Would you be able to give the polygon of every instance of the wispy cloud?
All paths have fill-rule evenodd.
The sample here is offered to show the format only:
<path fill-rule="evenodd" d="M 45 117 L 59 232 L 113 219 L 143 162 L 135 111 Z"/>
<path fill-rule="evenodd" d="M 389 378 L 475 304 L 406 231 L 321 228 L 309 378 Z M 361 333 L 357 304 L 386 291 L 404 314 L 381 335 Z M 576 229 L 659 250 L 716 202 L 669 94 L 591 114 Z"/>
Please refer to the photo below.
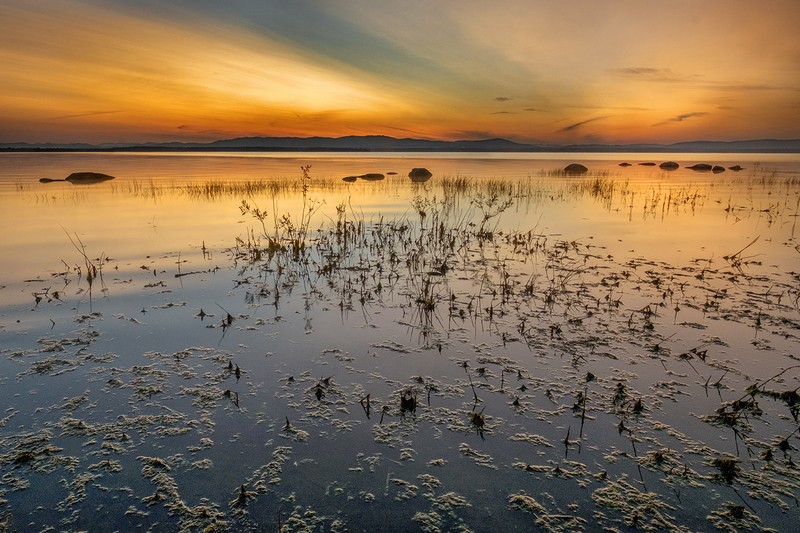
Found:
<path fill-rule="evenodd" d="M 607 118 L 609 116 L 600 116 L 602 117 L 597 117 L 574 123 L 559 130 L 561 132 L 570 132 L 575 130 L 589 123 Z"/>
<path fill-rule="evenodd" d="M 496 131 L 488 130 L 458 130 L 447 135 L 448 138 L 457 140 L 462 139 L 489 139 L 498 137 L 498 133 Z M 503 138 L 510 138 L 506 135 L 502 135 Z"/>
<path fill-rule="evenodd" d="M 636 79 L 644 81 L 657 82 L 675 82 L 688 81 L 697 77 L 695 76 L 686 76 L 678 75 L 668 68 L 642 67 L 626 67 L 620 68 L 610 69 L 610 73 L 614 75 L 631 79 Z"/>
<path fill-rule="evenodd" d="M 511 100 L 511 98 L 506 96 L 497 96 L 499 97 L 495 97 L 494 100 L 500 102 L 505 102 Z"/>
<path fill-rule="evenodd" d="M 122 111 L 90 111 L 88 112 L 78 113 L 74 114 L 64 115 L 52 117 L 53 120 L 62 120 L 76 118 L 91 116 L 101 115 L 108 114 L 120 113 Z"/>
<path fill-rule="evenodd" d="M 677 122 L 681 122 L 687 119 L 691 118 L 704 116 L 709 113 L 703 112 L 693 112 L 691 113 L 681 114 L 674 117 L 669 121 Z"/>
<path fill-rule="evenodd" d="M 625 106 L 587 105 L 568 105 L 564 108 L 572 109 L 593 110 L 611 110 L 634 111 L 649 111 L 650 109 L 645 107 Z"/>
<path fill-rule="evenodd" d="M 777 90 L 800 91 L 799 87 L 783 84 L 751 83 L 709 79 L 699 74 L 685 74 L 676 73 L 668 68 L 642 67 L 625 67 L 607 70 L 610 74 L 632 80 L 667 83 L 697 83 L 699 88 L 716 90 L 742 92 L 751 91 L 773 91 Z"/>
<path fill-rule="evenodd" d="M 780 84 L 771 85 L 767 84 L 730 83 L 722 82 L 710 82 L 706 88 L 723 91 L 742 92 L 778 91 L 783 91 L 798 92 L 800 90 L 797 86 Z"/>
<path fill-rule="evenodd" d="M 654 126 L 660 126 L 675 122 L 681 122 L 685 121 L 689 119 L 696 118 L 708 115 L 708 113 L 704 112 L 692 112 L 688 113 L 680 114 L 676 116 L 661 122 L 654 124 Z"/>
<path fill-rule="evenodd" d="M 400 131 L 405 133 L 409 133 L 425 137 L 429 137 L 431 133 L 420 130 L 398 127 L 386 124 L 380 124 L 380 127 L 389 130 Z"/>

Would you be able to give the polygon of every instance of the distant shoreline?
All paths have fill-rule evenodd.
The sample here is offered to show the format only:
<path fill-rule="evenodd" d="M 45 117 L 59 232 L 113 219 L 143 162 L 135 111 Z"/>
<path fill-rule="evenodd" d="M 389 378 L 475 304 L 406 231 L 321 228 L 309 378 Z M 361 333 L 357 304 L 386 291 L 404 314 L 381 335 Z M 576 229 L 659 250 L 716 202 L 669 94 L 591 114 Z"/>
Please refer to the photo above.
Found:
<path fill-rule="evenodd" d="M 134 146 L 130 147 L 94 148 L 41 148 L 37 147 L 29 148 L 8 148 L 0 147 L 0 152 L 58 152 L 62 153 L 87 152 L 107 153 L 112 152 L 127 152 L 131 153 L 136 152 L 369 152 L 375 150 L 363 149 L 341 149 L 319 148 L 274 148 L 268 147 L 264 148 L 256 147 L 229 148 L 209 147 L 205 148 L 201 147 L 182 148 L 172 147 L 153 147 Z"/>
<path fill-rule="evenodd" d="M 758 149 L 721 150 L 709 149 L 638 149 L 559 149 L 537 150 L 452 150 L 418 149 L 388 150 L 327 148 L 323 147 L 313 148 L 259 148 L 255 147 L 233 148 L 180 148 L 148 147 L 100 148 L 0 148 L 0 153 L 300 153 L 305 152 L 348 153 L 488 153 L 560 153 L 564 154 L 579 153 L 661 153 L 684 154 L 710 153 L 771 154 L 800 154 L 800 150 Z"/>
<path fill-rule="evenodd" d="M 665 144 L 636 143 L 630 144 L 585 144 L 565 145 L 543 144 L 526 144 L 499 138 L 492 139 L 447 141 L 379 136 L 349 136 L 336 138 L 326 137 L 250 137 L 220 140 L 207 143 L 186 143 L 182 142 L 93 144 L 85 143 L 0 143 L 0 152 L 237 152 L 263 152 L 268 153 L 289 152 L 329 152 L 358 153 L 381 152 L 419 153 L 449 152 L 458 153 L 789 153 L 800 153 L 800 139 L 765 139 L 734 141 L 694 141 Z"/>

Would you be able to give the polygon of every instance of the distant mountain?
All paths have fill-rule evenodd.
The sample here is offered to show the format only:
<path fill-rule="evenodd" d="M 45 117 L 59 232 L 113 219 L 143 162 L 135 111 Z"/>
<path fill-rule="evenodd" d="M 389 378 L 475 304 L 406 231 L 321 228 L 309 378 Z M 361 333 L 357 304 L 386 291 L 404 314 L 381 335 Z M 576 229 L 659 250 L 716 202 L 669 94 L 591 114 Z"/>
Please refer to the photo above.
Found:
<path fill-rule="evenodd" d="M 20 142 L 14 143 L 0 143 L 0 150 L 11 151 L 53 150 L 88 150 L 97 149 L 99 146 L 86 143 L 49 143 L 35 144 Z"/>
<path fill-rule="evenodd" d="M 605 152 L 683 152 L 688 153 L 709 152 L 770 153 L 800 153 L 800 139 L 787 140 L 769 139 L 734 141 L 697 141 L 668 144 L 586 144 L 566 145 L 544 144 L 525 144 L 499 138 L 475 140 L 443 141 L 375 135 L 371 136 L 321 137 L 248 137 L 220 140 L 208 143 L 188 143 L 178 142 L 130 144 L 119 143 L 94 145 L 85 143 L 47 143 L 41 144 L 19 143 L 0 143 L 0 150 L 5 151 L 354 151 L 377 152 Z"/>
<path fill-rule="evenodd" d="M 289 137 L 250 137 L 216 141 L 207 146 L 215 148 L 234 149 L 245 148 L 254 149 L 327 150 L 396 152 L 397 151 L 445 152 L 453 151 L 466 152 L 521 152 L 537 150 L 534 145 L 522 144 L 503 139 L 497 139 L 453 141 L 441 141 L 407 138 L 400 139 L 386 136 L 348 136 L 338 138 L 316 137 L 305 138 Z"/>

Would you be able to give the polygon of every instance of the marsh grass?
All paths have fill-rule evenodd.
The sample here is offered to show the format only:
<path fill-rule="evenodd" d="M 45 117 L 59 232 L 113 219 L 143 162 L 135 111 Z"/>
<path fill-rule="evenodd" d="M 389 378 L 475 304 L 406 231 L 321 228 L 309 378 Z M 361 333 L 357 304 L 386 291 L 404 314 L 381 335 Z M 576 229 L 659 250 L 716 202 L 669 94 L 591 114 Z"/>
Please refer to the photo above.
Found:
<path fill-rule="evenodd" d="M 446 198 L 449 203 L 471 198 L 478 194 L 489 196 L 507 196 L 530 199 L 563 196 L 575 198 L 586 195 L 599 198 L 607 198 L 614 195 L 618 188 L 627 188 L 629 180 L 615 177 L 607 172 L 598 172 L 579 177 L 571 177 L 555 171 L 550 174 L 514 179 L 473 178 L 462 176 L 443 176 L 423 184 L 415 184 L 418 189 Z M 226 198 L 266 196 L 291 196 L 303 191 L 304 185 L 296 179 L 272 178 L 268 179 L 233 180 L 213 180 L 196 183 L 184 183 L 167 180 L 121 180 L 108 185 L 115 194 L 130 195 L 136 197 L 150 198 L 173 194 L 182 195 L 199 200 L 212 200 Z M 360 181 L 356 183 L 349 183 L 336 178 L 315 175 L 305 190 L 310 193 L 333 193 L 354 191 L 375 193 L 396 193 L 410 186 L 407 178 L 394 175 L 379 181 Z"/>
<path fill-rule="evenodd" d="M 783 187 L 791 188 L 800 185 L 800 176 L 793 174 L 783 174 L 773 168 L 766 167 L 756 161 L 752 168 L 743 173 L 736 173 L 726 179 L 730 183 L 752 187 L 758 186 L 764 188 L 768 188 L 772 190 Z"/>
<path fill-rule="evenodd" d="M 757 165 L 745 173 L 730 173 L 712 176 L 706 181 L 693 184 L 671 183 L 668 176 L 644 186 L 620 174 L 609 171 L 591 171 L 581 176 L 569 176 L 561 169 L 541 170 L 524 178 L 505 179 L 481 178 L 458 175 L 436 177 L 425 184 L 411 184 L 404 176 L 392 175 L 377 181 L 361 180 L 350 183 L 334 177 L 316 175 L 305 185 L 299 179 L 283 178 L 205 180 L 194 182 L 148 179 L 117 180 L 103 185 L 115 194 L 153 200 L 165 200 L 172 197 L 179 197 L 198 202 L 223 201 L 236 198 L 263 203 L 292 198 L 305 193 L 322 197 L 353 194 L 397 198 L 407 195 L 410 188 L 421 192 L 428 197 L 435 196 L 448 209 L 459 209 L 479 198 L 513 199 L 517 206 L 528 208 L 549 203 L 566 203 L 590 199 L 610 211 L 628 211 L 630 219 L 639 214 L 645 218 L 664 218 L 672 214 L 701 210 L 708 204 L 711 193 L 724 194 L 724 190 L 744 187 L 752 191 L 770 191 L 774 200 L 767 206 L 751 200 L 746 204 L 729 204 L 726 211 L 737 218 L 754 214 L 765 218 L 773 224 L 783 212 L 791 212 L 795 207 L 791 202 L 800 183 L 800 176 L 783 174 Z M 52 195 L 43 195 L 32 190 L 41 204 L 52 203 L 68 194 L 67 201 L 78 204 L 92 202 L 92 192 L 61 187 Z M 17 190 L 23 195 L 31 191 L 27 186 Z"/>

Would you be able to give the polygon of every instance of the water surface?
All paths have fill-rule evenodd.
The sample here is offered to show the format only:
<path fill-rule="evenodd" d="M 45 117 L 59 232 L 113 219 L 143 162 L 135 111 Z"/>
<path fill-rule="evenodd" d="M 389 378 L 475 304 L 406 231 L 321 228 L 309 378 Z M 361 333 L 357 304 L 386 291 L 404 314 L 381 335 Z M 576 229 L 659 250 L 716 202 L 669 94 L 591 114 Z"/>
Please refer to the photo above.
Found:
<path fill-rule="evenodd" d="M 21 530 L 72 529 L 365 530 L 514 530 L 683 529 L 790 529 L 798 521 L 798 377 L 800 160 L 791 154 L 54 154 L 0 155 L 0 223 L 0 356 L 4 409 L 0 422 L 1 506 L 5 522 Z M 63 182 L 39 183 L 40 177 L 61 178 L 81 170 L 117 175 L 114 181 L 82 187 Z M 745 167 L 741 172 L 697 173 L 684 167 L 698 162 Z M 432 180 L 417 185 L 405 177 L 412 166 L 431 169 Z M 582 177 L 564 176 L 559 169 L 575 160 L 590 168 Z M 344 183 L 342 177 L 383 172 L 385 180 Z M 680 162 L 673 173 L 640 163 Z"/>

